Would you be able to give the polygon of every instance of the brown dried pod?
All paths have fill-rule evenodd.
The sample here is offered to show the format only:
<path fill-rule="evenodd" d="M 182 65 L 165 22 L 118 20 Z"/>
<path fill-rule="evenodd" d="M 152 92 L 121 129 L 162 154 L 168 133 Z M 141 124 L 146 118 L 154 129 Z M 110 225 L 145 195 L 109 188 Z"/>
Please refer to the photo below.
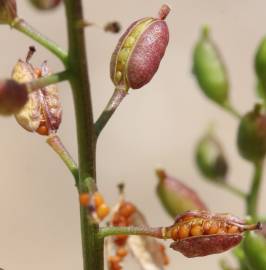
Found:
<path fill-rule="evenodd" d="M 28 99 L 27 88 L 25 84 L 20 84 L 13 80 L 2 80 L 4 81 L 0 81 L 0 114 L 3 115 L 10 115 L 18 112 L 26 103 Z"/>
<path fill-rule="evenodd" d="M 240 243 L 242 239 L 242 232 L 247 231 L 261 229 L 261 223 L 253 224 L 247 224 L 242 220 L 229 214 L 215 214 L 205 211 L 196 210 L 194 211 L 189 211 L 177 217 L 173 225 L 164 229 L 165 238 L 170 238 L 174 240 L 170 247 L 180 252 L 187 257 L 193 257 L 204 256 L 224 252 Z"/>
<path fill-rule="evenodd" d="M 61 122 L 62 112 L 62 107 L 59 98 L 59 94 L 56 85 L 50 85 L 36 91 L 30 93 L 28 102 L 25 105 L 15 116 L 18 123 L 25 129 L 31 132 L 36 132 L 42 135 L 48 135 L 56 132 Z M 12 72 L 12 78 L 17 81 L 21 83 L 30 81 L 42 76 L 46 76 L 50 74 L 46 61 L 42 64 L 41 68 L 34 68 L 29 62 L 31 56 L 33 52 L 31 47 L 26 61 L 18 60 Z"/>
<path fill-rule="evenodd" d="M 0 0 L 0 24 L 11 24 L 13 20 L 17 17 L 17 10 L 16 1 L 14 0 Z"/>
<path fill-rule="evenodd" d="M 170 9 L 167 5 L 163 5 L 159 12 L 158 18 L 153 18 L 149 17 L 138 20 L 130 25 L 130 26 L 121 37 L 111 59 L 110 68 L 110 75 L 113 82 L 118 89 L 128 90 L 129 88 L 136 89 L 140 88 L 151 80 L 158 68 L 169 41 L 169 33 L 167 25 L 164 20 L 170 11 Z"/>

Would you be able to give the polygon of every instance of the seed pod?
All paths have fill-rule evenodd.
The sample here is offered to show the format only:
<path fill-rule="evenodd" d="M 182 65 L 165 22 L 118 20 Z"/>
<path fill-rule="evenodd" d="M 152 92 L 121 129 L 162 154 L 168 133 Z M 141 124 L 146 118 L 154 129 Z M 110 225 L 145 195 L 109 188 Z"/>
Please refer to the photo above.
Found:
<path fill-rule="evenodd" d="M 14 0 L 0 0 L 0 24 L 11 24 L 13 20 L 17 17 L 17 10 L 16 1 Z"/>
<path fill-rule="evenodd" d="M 239 152 L 242 157 L 250 161 L 255 162 L 262 160 L 265 156 L 266 152 L 266 115 L 260 112 L 261 109 L 259 105 L 255 106 L 254 110 L 248 113 L 242 117 L 238 130 L 237 143 Z"/>
<path fill-rule="evenodd" d="M 61 2 L 61 0 L 30 0 L 31 4 L 38 9 L 43 10 L 49 10 L 54 8 L 58 6 Z"/>
<path fill-rule="evenodd" d="M 16 81 L 12 80 L 3 80 L 5 81 L 0 81 L 0 114 L 3 115 L 10 115 L 18 112 L 26 103 L 28 99 L 27 89 L 25 85 L 23 84 L 18 84 Z"/>
<path fill-rule="evenodd" d="M 171 238 L 175 241 L 169 246 L 172 248 L 180 252 L 187 257 L 196 257 L 219 253 L 223 252 L 239 244 L 242 239 L 242 235 L 243 231 L 260 229 L 261 227 L 260 223 L 248 225 L 244 223 L 244 221 L 234 216 L 227 214 L 215 214 L 205 211 L 194 210 L 196 211 L 189 211 L 177 217 L 173 225 L 164 229 L 164 234 L 165 238 Z M 179 231 L 184 227 L 188 228 L 188 232 L 184 237 Z"/>
<path fill-rule="evenodd" d="M 243 243 L 243 246 L 247 261 L 249 266 L 251 270 L 265 270 L 266 262 L 266 240 L 261 236 L 252 232 L 248 234 L 247 235 Z"/>
<path fill-rule="evenodd" d="M 215 45 L 209 36 L 209 30 L 205 27 L 202 31 L 201 36 L 195 47 L 193 54 L 193 72 L 197 80 L 200 87 L 206 96 L 215 102 L 221 105 L 225 105 L 228 101 L 229 82 L 225 66 L 223 62 L 219 52 Z"/>
<path fill-rule="evenodd" d="M 25 105 L 15 116 L 16 120 L 22 127 L 31 132 L 36 132 L 42 135 L 48 135 L 57 131 L 61 122 L 62 112 L 61 102 L 60 104 L 58 89 L 55 85 L 50 85 L 43 88 L 33 92 L 29 94 L 29 100 Z M 28 61 L 31 56 L 33 52 L 32 47 L 27 57 L 26 62 L 19 60 L 15 66 L 12 72 L 12 78 L 17 81 L 21 83 L 28 82 L 32 80 L 36 79 L 40 76 L 46 76 L 50 74 L 46 63 L 45 61 L 42 65 L 40 70 L 39 67 L 36 71 L 33 67 Z"/>
<path fill-rule="evenodd" d="M 167 25 L 164 20 L 171 9 L 166 5 L 164 5 L 159 12 L 159 18 L 144 18 L 137 21 L 130 25 L 130 26 L 122 36 L 119 41 L 117 46 L 112 56 L 110 66 L 110 75 L 113 82 L 117 88 L 127 90 L 130 88 L 136 89 L 140 88 L 151 80 L 158 68 L 167 46 L 169 39 L 169 34 Z"/>
<path fill-rule="evenodd" d="M 188 187 L 178 180 L 170 176 L 162 169 L 158 169 L 156 172 L 159 179 L 159 182 L 157 186 L 157 194 L 161 202 L 168 214 L 174 218 L 177 215 L 189 210 L 194 209 L 199 209 L 206 210 L 207 208 L 195 191 Z"/>
<path fill-rule="evenodd" d="M 266 89 L 266 37 L 264 37 L 261 41 L 257 49 L 255 57 L 255 69 L 258 79 L 261 81 L 262 85 L 263 88 Z"/>
<path fill-rule="evenodd" d="M 208 179 L 214 181 L 224 181 L 228 170 L 228 165 L 221 146 L 218 140 L 215 136 L 211 134 L 207 134 L 200 139 L 196 147 L 196 163 L 199 170 L 202 174 L 204 176 Z"/>

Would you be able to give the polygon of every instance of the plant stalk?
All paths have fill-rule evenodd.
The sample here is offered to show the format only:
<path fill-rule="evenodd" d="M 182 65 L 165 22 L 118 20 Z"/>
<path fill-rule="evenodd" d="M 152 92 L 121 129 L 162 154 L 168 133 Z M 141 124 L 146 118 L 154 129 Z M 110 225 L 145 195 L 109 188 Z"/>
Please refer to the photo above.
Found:
<path fill-rule="evenodd" d="M 257 216 L 257 207 L 259 196 L 259 191 L 261 183 L 263 170 L 263 162 L 261 161 L 254 163 L 254 172 L 253 179 L 251 184 L 250 191 L 246 198 L 247 212 L 247 214 L 251 216 L 252 218 L 256 220 Z"/>
<path fill-rule="evenodd" d="M 68 33 L 69 49 L 69 56 L 67 69 L 70 71 L 70 82 L 73 92 L 76 120 L 78 146 L 79 168 L 79 192 L 94 192 L 96 189 L 96 163 L 95 153 L 96 151 L 96 139 L 93 119 L 92 106 L 88 73 L 87 58 L 85 45 L 84 28 L 79 25 L 83 21 L 82 2 L 81 0 L 64 0 L 66 12 Z M 80 206 L 82 244 L 83 252 L 83 260 L 84 270 L 103 270 L 103 241 L 97 237 L 99 227 L 90 216 L 86 208 Z"/>

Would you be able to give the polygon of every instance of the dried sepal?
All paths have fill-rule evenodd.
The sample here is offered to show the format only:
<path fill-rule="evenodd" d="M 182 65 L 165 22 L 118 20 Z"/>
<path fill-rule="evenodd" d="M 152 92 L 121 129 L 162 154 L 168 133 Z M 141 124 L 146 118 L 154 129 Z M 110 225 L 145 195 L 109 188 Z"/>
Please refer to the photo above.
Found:
<path fill-rule="evenodd" d="M 0 0 L 0 24 L 11 24 L 13 20 L 17 17 L 17 10 L 16 1 L 14 0 Z"/>
<path fill-rule="evenodd" d="M 60 101 L 58 90 L 56 85 L 50 85 L 30 93 L 28 102 L 25 105 L 15 116 L 18 123 L 25 129 L 31 132 L 36 132 L 42 135 L 48 135 L 56 132 L 61 122 L 62 114 L 62 107 Z M 35 47 L 31 47 L 25 61 L 19 59 L 12 71 L 12 78 L 18 82 L 23 83 L 31 81 L 40 77 L 44 77 L 51 74 L 45 61 L 40 68 L 35 68 L 29 63 L 30 59 L 35 51 Z"/>
<path fill-rule="evenodd" d="M 242 220 L 229 214 L 215 214 L 205 211 L 194 210 L 196 211 L 189 211 L 177 217 L 173 225 L 164 229 L 164 234 L 165 238 L 169 238 L 174 240 L 170 247 L 188 257 L 206 256 L 212 254 L 224 252 L 240 243 L 242 239 L 242 232 L 247 231 L 261 229 L 261 224 L 247 224 Z"/>

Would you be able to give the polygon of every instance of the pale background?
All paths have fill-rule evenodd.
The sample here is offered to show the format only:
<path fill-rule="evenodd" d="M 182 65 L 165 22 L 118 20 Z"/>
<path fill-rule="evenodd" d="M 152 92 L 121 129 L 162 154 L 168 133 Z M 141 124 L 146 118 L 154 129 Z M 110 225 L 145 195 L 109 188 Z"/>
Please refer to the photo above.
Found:
<path fill-rule="evenodd" d="M 247 191 L 253 167 L 238 156 L 235 145 L 237 121 L 205 98 L 199 91 L 191 73 L 191 52 L 194 42 L 198 38 L 200 26 L 205 23 L 210 24 L 214 37 L 222 51 L 228 65 L 231 81 L 231 96 L 234 104 L 243 113 L 250 109 L 255 100 L 254 88 L 255 82 L 253 67 L 254 50 L 262 36 L 266 33 L 265 24 L 265 12 L 266 4 L 264 0 L 223 0 L 180 1 L 168 0 L 173 10 L 167 19 L 171 36 L 170 43 L 163 61 L 158 72 L 152 82 L 138 91 L 131 91 L 104 131 L 99 141 L 97 164 L 99 186 L 109 204 L 115 204 L 117 197 L 116 183 L 122 180 L 127 184 L 127 197 L 136 203 L 146 215 L 151 225 L 169 225 L 172 221 L 162 209 L 155 195 L 156 178 L 153 171 L 156 166 L 160 165 L 196 189 L 213 211 L 231 212 L 241 216 L 244 214 L 244 205 L 239 199 L 203 181 L 194 165 L 193 154 L 195 142 L 211 121 L 215 122 L 219 136 L 223 142 L 231 167 L 229 178 L 236 185 Z M 25 131 L 11 118 L 1 118 L 0 162 L 1 166 L 0 179 L 0 268 L 6 269 L 35 270 L 60 269 L 69 270 L 82 268 L 77 197 L 72 178 L 63 164 L 45 143 L 45 138 Z M 112 92 L 113 86 L 109 78 L 109 60 L 119 36 L 106 33 L 96 28 L 88 28 L 86 31 L 89 66 L 95 117 L 99 115 Z M 101 25 L 108 21 L 116 19 L 120 21 L 124 29 L 133 21 L 142 17 L 156 15 L 163 1 L 124 0 L 102 1 L 84 1 L 86 18 Z M 46 59 L 54 71 L 62 70 L 62 65 L 50 53 L 19 33 L 1 25 L 0 30 L 0 77 L 8 77 L 17 59 L 24 57 L 29 45 L 36 45 L 38 52 L 32 61 L 37 64 Z M 66 35 L 63 6 L 50 13 L 40 13 L 29 6 L 28 1 L 18 0 L 19 14 L 42 32 L 66 47 Z M 63 121 L 59 133 L 71 153 L 77 158 L 73 107 L 70 89 L 66 82 L 60 85 L 64 112 Z M 228 257 L 230 253 L 189 260 L 169 249 L 171 264 L 168 269 L 210 269 L 214 270 L 219 269 L 217 263 L 219 258 Z M 139 269 L 135 266 L 127 266 L 126 270 Z M 265 205 L 266 199 L 262 198 L 260 208 Z M 266 193 L 265 184 L 261 193 Z"/>

